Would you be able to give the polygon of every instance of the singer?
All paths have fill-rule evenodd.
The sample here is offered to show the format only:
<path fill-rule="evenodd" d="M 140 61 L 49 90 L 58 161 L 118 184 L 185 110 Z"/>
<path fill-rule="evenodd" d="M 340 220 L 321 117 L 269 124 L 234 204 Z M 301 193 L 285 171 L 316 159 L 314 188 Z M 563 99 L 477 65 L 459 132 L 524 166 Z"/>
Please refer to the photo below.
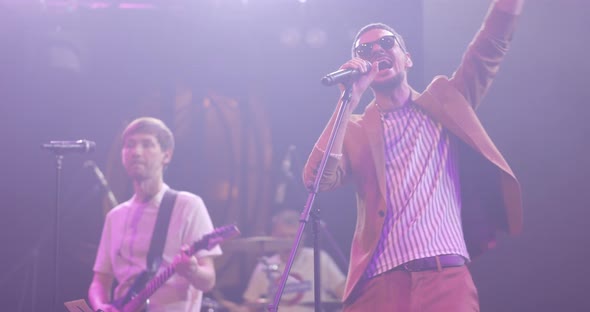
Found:
<path fill-rule="evenodd" d="M 153 272 L 160 266 L 169 266 L 173 260 L 176 264 L 176 274 L 164 283 L 150 298 L 149 311 L 172 311 L 187 312 L 200 310 L 203 291 L 209 291 L 215 284 L 215 274 L 213 257 L 221 254 L 220 248 L 216 246 L 209 250 L 201 250 L 194 256 L 179 253 L 184 246 L 194 243 L 213 230 L 213 225 L 205 205 L 200 197 L 189 192 L 173 191 L 163 182 L 163 170 L 171 161 L 174 148 L 174 138 L 168 127 L 159 119 L 144 117 L 132 121 L 123 132 L 122 162 L 127 173 L 133 182 L 134 194 L 132 198 L 111 210 L 106 217 L 94 267 L 94 275 L 88 292 L 89 300 L 94 309 L 109 312 L 118 311 L 111 302 L 121 302 L 131 287 L 135 293 L 139 293 L 145 285 L 134 283 L 143 271 Z M 111 288 L 115 279 L 118 283 L 114 291 L 115 298 L 110 298 Z M 161 211 L 170 211 L 167 215 Z"/>
<path fill-rule="evenodd" d="M 466 264 L 495 244 L 495 233 L 500 230 L 514 235 L 522 230 L 522 209 L 520 185 L 510 167 L 491 140 L 474 112 L 488 90 L 509 47 L 515 24 L 525 0 L 494 0 L 482 25 L 464 54 L 462 61 L 451 77 L 437 76 L 423 92 L 417 92 L 408 84 L 407 75 L 413 61 L 401 35 L 392 28 L 382 23 L 369 24 L 359 31 L 352 45 L 352 58 L 340 68 L 351 69 L 364 74 L 356 76 L 350 87 L 350 100 L 320 181 L 320 190 L 325 191 L 339 186 L 345 181 L 352 181 L 357 188 L 357 224 L 352 244 L 349 270 L 344 296 L 344 312 L 377 311 L 403 312 L 408 311 L 479 311 L 478 293 Z M 320 136 L 305 165 L 303 179 L 308 188 L 312 186 L 336 119 L 338 108 Z M 375 97 L 360 116 L 353 113 L 363 93 L 370 88 Z"/>

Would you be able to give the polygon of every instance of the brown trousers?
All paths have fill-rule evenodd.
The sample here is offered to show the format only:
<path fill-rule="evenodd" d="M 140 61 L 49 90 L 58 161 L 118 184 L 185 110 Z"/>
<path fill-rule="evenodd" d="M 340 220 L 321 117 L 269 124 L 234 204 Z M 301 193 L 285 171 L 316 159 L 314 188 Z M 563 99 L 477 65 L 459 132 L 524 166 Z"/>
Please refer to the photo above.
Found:
<path fill-rule="evenodd" d="M 440 271 L 409 272 L 402 270 L 393 270 L 385 273 L 363 282 L 356 289 L 344 305 L 344 312 L 382 312 L 479 312 L 479 304 L 477 292 L 470 273 L 466 266 L 444 268 Z"/>

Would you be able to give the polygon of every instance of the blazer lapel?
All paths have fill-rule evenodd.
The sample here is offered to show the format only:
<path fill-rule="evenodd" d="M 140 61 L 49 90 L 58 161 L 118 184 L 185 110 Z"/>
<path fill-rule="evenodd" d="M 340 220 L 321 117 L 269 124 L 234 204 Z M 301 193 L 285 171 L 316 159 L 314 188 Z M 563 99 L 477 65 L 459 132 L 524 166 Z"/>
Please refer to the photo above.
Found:
<path fill-rule="evenodd" d="M 373 100 L 367 107 L 363 116 L 361 122 L 369 143 L 373 160 L 380 191 L 384 198 L 386 197 L 385 170 L 385 156 L 382 124 L 380 115 Z"/>
<path fill-rule="evenodd" d="M 421 94 L 414 93 L 411 95 L 416 97 L 415 102 L 452 133 L 475 150 L 480 153 L 499 168 L 514 178 L 512 170 L 486 133 L 475 115 L 475 113 L 458 92 L 452 92 L 456 89 L 449 85 L 449 81 L 442 78 L 438 78 Z"/>

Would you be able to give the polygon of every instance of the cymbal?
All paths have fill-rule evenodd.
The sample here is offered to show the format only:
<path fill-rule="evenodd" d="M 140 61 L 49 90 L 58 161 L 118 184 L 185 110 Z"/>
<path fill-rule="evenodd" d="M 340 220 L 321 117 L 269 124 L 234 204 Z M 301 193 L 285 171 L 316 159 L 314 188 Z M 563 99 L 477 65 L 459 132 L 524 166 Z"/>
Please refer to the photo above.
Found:
<path fill-rule="evenodd" d="M 293 240 L 275 238 L 268 236 L 253 236 L 255 237 L 241 238 L 227 241 L 222 244 L 222 248 L 229 251 L 240 252 L 246 252 L 258 254 L 273 253 L 292 249 Z"/>

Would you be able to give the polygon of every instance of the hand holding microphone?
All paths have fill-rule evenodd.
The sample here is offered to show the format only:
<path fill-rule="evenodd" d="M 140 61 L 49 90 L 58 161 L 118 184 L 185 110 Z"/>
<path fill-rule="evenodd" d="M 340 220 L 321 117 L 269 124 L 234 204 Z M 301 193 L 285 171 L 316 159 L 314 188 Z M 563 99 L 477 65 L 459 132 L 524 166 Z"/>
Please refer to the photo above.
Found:
<path fill-rule="evenodd" d="M 353 82 L 363 75 L 371 71 L 372 69 L 372 64 L 359 58 L 356 58 L 346 63 L 338 70 L 328 74 L 322 78 L 321 82 L 326 86 L 332 86 L 336 84 L 345 84 Z"/>
<path fill-rule="evenodd" d="M 351 94 L 351 102 L 349 107 L 349 111 L 354 111 L 362 95 L 370 85 L 379 71 L 379 66 L 378 62 L 370 63 L 370 62 L 360 58 L 353 58 L 341 66 L 339 70 L 327 75 L 322 79 L 322 83 L 327 86 L 338 84 L 341 90 L 344 91 L 344 86 L 349 86 Z"/>

